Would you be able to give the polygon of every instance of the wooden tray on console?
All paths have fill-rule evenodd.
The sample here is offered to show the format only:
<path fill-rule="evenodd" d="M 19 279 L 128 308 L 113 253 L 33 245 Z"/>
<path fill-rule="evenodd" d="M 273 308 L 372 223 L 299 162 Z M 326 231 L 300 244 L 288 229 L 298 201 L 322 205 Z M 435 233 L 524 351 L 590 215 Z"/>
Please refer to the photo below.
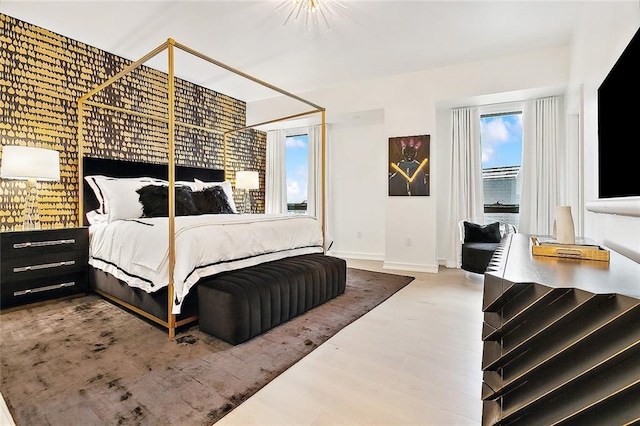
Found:
<path fill-rule="evenodd" d="M 577 245 L 559 244 L 549 237 L 531 237 L 532 254 L 538 256 L 543 256 L 567 258 L 586 260 L 593 260 L 609 262 L 610 258 L 610 252 L 596 243 L 590 240 L 582 238 L 576 238 Z"/>

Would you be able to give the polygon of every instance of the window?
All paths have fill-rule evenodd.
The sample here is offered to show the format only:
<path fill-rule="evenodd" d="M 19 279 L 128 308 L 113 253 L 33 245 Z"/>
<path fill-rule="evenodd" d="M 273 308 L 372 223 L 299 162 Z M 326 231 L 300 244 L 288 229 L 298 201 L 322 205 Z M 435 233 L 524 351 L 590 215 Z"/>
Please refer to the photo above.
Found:
<path fill-rule="evenodd" d="M 287 209 L 288 213 L 306 214 L 307 210 L 307 193 L 308 171 L 308 134 L 297 134 L 286 137 L 286 146 L 285 150 L 286 162 Z"/>
<path fill-rule="evenodd" d="M 522 111 L 481 115 L 480 123 L 481 133 L 483 181 L 484 213 L 485 224 L 496 221 L 506 222 L 518 227 L 520 192 L 521 194 L 521 179 L 520 168 L 522 160 Z"/>

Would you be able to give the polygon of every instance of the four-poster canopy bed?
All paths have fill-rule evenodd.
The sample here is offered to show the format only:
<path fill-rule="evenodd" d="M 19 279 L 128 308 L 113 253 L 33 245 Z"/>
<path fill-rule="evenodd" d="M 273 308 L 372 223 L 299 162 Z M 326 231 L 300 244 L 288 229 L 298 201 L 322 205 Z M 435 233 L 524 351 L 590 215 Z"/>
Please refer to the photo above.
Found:
<path fill-rule="evenodd" d="M 90 282 L 97 293 L 168 329 L 169 339 L 175 336 L 176 328 L 197 321 L 199 317 L 197 291 L 190 292 L 182 275 L 177 280 L 176 273 L 183 273 L 185 262 L 192 282 L 193 271 L 200 271 L 201 278 L 211 277 L 221 271 L 245 269 L 249 266 L 302 254 L 317 253 L 325 255 L 325 214 L 324 185 L 326 125 L 324 108 L 233 68 L 170 39 L 81 97 L 78 102 L 79 216 L 82 224 L 92 223 L 86 214 L 108 209 L 108 199 L 97 179 L 103 179 L 130 187 L 129 179 L 145 178 L 144 185 L 158 185 L 176 189 L 166 191 L 166 217 L 131 219 L 125 215 L 112 217 L 107 222 L 119 223 L 121 230 L 99 233 L 100 225 L 92 235 L 92 244 L 103 246 L 116 245 L 127 239 L 136 240 L 134 248 L 115 247 L 122 257 L 138 251 L 145 251 L 147 246 L 157 245 L 162 232 L 151 237 L 143 236 L 152 228 L 168 230 L 168 247 L 163 269 L 157 261 L 151 268 L 157 274 L 166 275 L 167 285 L 152 290 L 144 288 L 151 280 L 137 280 L 144 285 L 130 286 L 124 277 L 137 277 L 136 273 L 124 272 L 124 268 L 110 260 L 100 261 L 97 255 L 92 264 Z M 224 229 L 234 229 L 238 222 L 244 223 L 255 233 L 257 228 L 266 226 L 254 214 L 255 220 L 246 220 L 237 215 L 215 215 L 225 217 L 214 231 L 204 227 L 202 217 L 179 218 L 180 226 L 176 227 L 176 217 L 184 214 L 175 210 L 182 208 L 178 185 L 190 185 L 192 189 L 203 190 L 202 183 L 222 182 L 229 178 L 227 160 L 228 138 L 237 133 L 260 126 L 305 116 L 321 113 L 321 127 L 322 219 L 315 223 L 318 233 L 309 232 L 308 240 L 297 242 L 298 246 L 274 246 L 247 263 L 247 258 L 252 249 L 237 248 L 238 263 L 228 258 L 205 259 L 203 265 L 193 263 L 194 258 L 204 256 L 190 251 L 189 258 L 178 257 L 179 251 L 200 244 L 187 239 L 187 229 L 196 229 L 190 234 L 217 235 Z M 312 110 L 251 125 L 244 125 L 231 129 L 218 129 L 176 120 L 176 108 L 174 58 L 175 47 L 188 53 L 251 81 L 309 106 Z M 125 114 L 165 125 L 167 133 L 167 165 L 85 157 L 85 138 L 89 108 Z M 107 104 L 90 99 L 165 50 L 168 54 L 167 91 L 166 114 L 153 114 Z M 182 127 L 222 136 L 222 170 L 176 165 L 175 147 L 177 127 Z M 286 235 L 286 226 L 297 226 L 306 230 L 308 225 L 298 225 L 292 220 L 281 225 L 279 220 L 267 220 L 281 227 L 268 230 L 266 234 L 248 234 L 256 241 L 264 241 L 265 235 Z M 237 232 L 224 237 L 235 246 L 238 238 Z M 332 297 L 344 291 L 344 276 L 338 278 L 341 287 Z M 234 203 L 227 180 L 228 185 L 225 191 L 230 205 Z M 143 183 L 135 182 L 136 192 L 142 194 L 138 191 Z M 90 254 L 95 255 L 100 248 L 92 248 Z M 215 251 L 213 242 L 206 242 L 213 245 L 207 253 Z M 340 275 L 346 275 L 346 267 L 341 269 Z M 114 214 L 114 203 L 108 215 Z M 126 267 L 133 271 L 136 265 Z"/>

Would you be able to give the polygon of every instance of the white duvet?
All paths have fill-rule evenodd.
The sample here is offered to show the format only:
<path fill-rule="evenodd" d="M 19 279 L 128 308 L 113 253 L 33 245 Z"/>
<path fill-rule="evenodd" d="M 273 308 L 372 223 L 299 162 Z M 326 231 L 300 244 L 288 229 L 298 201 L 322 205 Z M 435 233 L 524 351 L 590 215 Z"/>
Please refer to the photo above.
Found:
<path fill-rule="evenodd" d="M 323 252 L 323 240 L 321 226 L 315 218 L 304 215 L 272 215 L 260 214 L 220 215 L 181 216 L 175 218 L 176 250 L 174 274 L 174 289 L 175 295 L 172 313 L 179 314 L 184 297 L 200 278 L 222 272 L 296 255 Z M 168 285 L 168 218 L 141 218 L 97 224 L 90 227 L 90 264 L 126 282 L 147 292 L 154 292 Z"/>

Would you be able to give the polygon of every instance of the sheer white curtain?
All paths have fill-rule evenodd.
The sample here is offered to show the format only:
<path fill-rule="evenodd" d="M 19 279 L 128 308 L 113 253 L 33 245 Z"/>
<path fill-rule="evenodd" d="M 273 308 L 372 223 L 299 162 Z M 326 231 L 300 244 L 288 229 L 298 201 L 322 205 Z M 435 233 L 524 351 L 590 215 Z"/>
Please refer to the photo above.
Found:
<path fill-rule="evenodd" d="M 480 121 L 479 108 L 470 107 L 452 109 L 451 117 L 452 125 L 451 181 L 450 199 L 449 242 L 449 249 L 446 259 L 447 265 L 460 267 L 461 246 L 459 238 L 458 222 L 461 220 L 470 218 L 482 224 L 484 212 L 480 133 L 479 129 Z"/>
<path fill-rule="evenodd" d="M 521 169 L 522 177 L 522 185 L 519 215 L 519 233 L 532 234 L 551 235 L 555 215 L 555 206 L 562 204 L 561 195 L 562 175 L 560 169 L 561 144 L 560 139 L 560 100 L 557 96 L 533 100 L 525 103 L 523 114 L 523 157 Z"/>
<path fill-rule="evenodd" d="M 307 214 L 315 216 L 320 222 L 322 219 L 322 132 L 322 125 L 315 125 L 308 128 L 308 171 L 307 194 Z"/>
<path fill-rule="evenodd" d="M 286 166 L 286 151 L 285 147 L 286 141 L 286 130 L 274 130 L 267 132 L 266 166 L 265 201 L 265 213 L 270 214 L 279 214 L 287 212 Z"/>

